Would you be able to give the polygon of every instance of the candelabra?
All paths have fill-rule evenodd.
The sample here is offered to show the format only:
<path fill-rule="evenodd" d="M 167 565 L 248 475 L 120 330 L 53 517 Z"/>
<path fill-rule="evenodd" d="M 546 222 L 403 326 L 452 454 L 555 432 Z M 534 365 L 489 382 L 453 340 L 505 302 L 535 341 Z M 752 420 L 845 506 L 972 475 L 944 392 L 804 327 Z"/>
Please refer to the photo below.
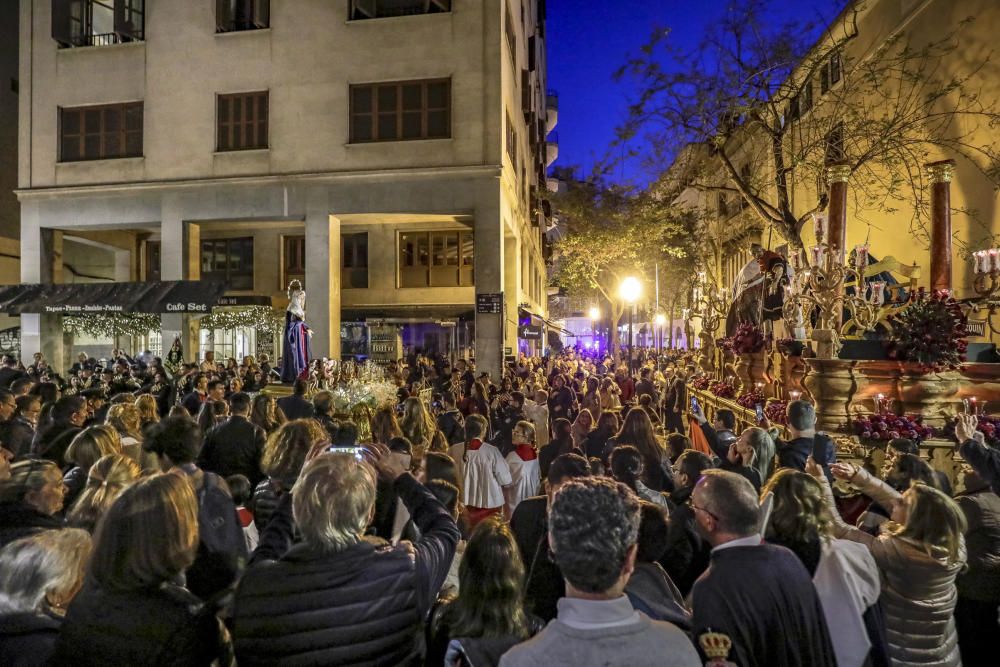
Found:
<path fill-rule="evenodd" d="M 725 290 L 721 288 L 712 290 L 707 284 L 705 272 L 698 272 L 698 281 L 692 292 L 692 306 L 690 316 L 702 319 L 702 330 L 711 336 L 713 340 L 722 318 L 726 317 L 728 313 L 728 305 L 725 298 Z"/>
<path fill-rule="evenodd" d="M 980 298 L 972 304 L 972 311 L 978 313 L 982 308 L 987 311 L 985 320 L 991 331 L 995 334 L 1000 334 L 1000 330 L 994 325 L 993 321 L 1000 305 L 993 298 L 1000 295 L 1000 249 L 995 248 L 973 252 L 974 272 L 973 289 Z"/>
<path fill-rule="evenodd" d="M 884 282 L 871 283 L 871 298 L 865 298 L 864 267 L 867 263 L 867 247 L 863 246 L 856 249 L 856 266 L 851 266 L 841 260 L 839 250 L 822 242 L 821 237 L 819 243 L 812 248 L 811 265 L 796 273 L 791 283 L 785 286 L 785 296 L 782 313 L 786 328 L 794 333 L 796 338 L 805 338 L 805 319 L 802 312 L 818 311 L 817 325 L 813 332 L 813 338 L 819 343 L 825 343 L 828 347 L 827 354 L 819 354 L 831 359 L 840 349 L 841 320 L 842 311 L 845 307 L 851 315 L 848 325 L 852 324 L 863 331 L 872 330 L 878 321 L 879 312 L 884 301 Z M 847 294 L 844 289 L 844 283 L 852 278 L 856 287 L 855 294 Z M 795 256 L 792 262 L 793 268 L 797 268 L 799 257 Z"/>

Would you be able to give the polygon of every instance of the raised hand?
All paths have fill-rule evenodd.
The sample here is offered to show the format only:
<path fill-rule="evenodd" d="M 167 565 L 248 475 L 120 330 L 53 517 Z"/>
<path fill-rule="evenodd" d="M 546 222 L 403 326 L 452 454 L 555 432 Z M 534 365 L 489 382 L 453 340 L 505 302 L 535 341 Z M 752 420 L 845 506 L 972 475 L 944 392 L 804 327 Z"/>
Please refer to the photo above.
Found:
<path fill-rule="evenodd" d="M 850 482 L 858 472 L 857 467 L 852 464 L 844 462 L 831 463 L 830 466 L 831 473 L 838 479 Z"/>

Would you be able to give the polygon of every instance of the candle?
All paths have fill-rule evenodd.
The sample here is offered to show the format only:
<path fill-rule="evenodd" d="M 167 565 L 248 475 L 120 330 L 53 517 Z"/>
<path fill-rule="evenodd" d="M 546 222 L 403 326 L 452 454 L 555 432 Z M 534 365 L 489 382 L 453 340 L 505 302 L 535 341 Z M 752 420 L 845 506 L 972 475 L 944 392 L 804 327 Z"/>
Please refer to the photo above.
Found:
<path fill-rule="evenodd" d="M 864 269 L 868 266 L 868 244 L 860 244 L 855 247 L 856 257 L 856 267 L 859 273 L 861 273 L 863 278 Z"/>
<path fill-rule="evenodd" d="M 982 250 L 973 253 L 974 267 L 974 274 L 978 274 L 985 273 L 984 266 L 986 262 L 986 252 Z"/>
<path fill-rule="evenodd" d="M 979 411 L 976 397 L 969 398 L 973 416 L 974 415 L 978 415 Z"/>
<path fill-rule="evenodd" d="M 824 238 L 825 234 L 826 219 L 824 214 L 813 215 L 814 221 L 814 232 L 817 242 L 819 242 Z"/>
<path fill-rule="evenodd" d="M 876 414 L 883 414 L 883 408 L 884 394 L 880 393 L 876 395 L 875 404 L 875 408 Z"/>
<path fill-rule="evenodd" d="M 705 283 L 706 279 L 706 272 L 702 271 L 698 271 L 698 283 L 701 284 Z"/>
<path fill-rule="evenodd" d="M 821 266 L 821 260 L 823 256 L 823 247 L 820 245 L 816 245 L 812 247 L 813 261 L 813 265 L 817 267 Z"/>
<path fill-rule="evenodd" d="M 885 281 L 874 281 L 870 283 L 871 289 L 871 303 L 875 305 L 884 305 L 884 295 Z"/>
<path fill-rule="evenodd" d="M 989 255 L 989 271 L 993 272 L 1000 271 L 1000 249 L 996 248 L 992 248 L 988 251 Z"/>
<path fill-rule="evenodd" d="M 797 391 L 791 391 L 790 394 L 789 394 L 792 400 L 799 400 L 800 396 L 801 396 L 801 392 Z"/>

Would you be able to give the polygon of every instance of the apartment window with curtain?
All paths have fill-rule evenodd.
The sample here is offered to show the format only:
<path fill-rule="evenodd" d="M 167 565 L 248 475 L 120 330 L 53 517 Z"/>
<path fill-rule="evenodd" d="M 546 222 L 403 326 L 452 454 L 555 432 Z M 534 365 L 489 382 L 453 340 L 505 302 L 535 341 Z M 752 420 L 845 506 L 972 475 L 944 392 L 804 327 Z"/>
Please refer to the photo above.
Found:
<path fill-rule="evenodd" d="M 473 285 L 474 251 L 474 240 L 472 231 L 455 231 L 449 230 L 436 232 L 404 232 L 399 234 L 398 257 L 400 287 L 452 287 Z"/>
<path fill-rule="evenodd" d="M 305 235 L 290 235 L 282 237 L 282 282 L 281 287 L 283 291 L 294 278 L 304 282 L 305 278 Z"/>
<path fill-rule="evenodd" d="M 141 157 L 143 150 L 143 102 L 133 102 L 107 105 L 66 108 L 59 108 L 59 162 L 67 162 L 134 157 Z"/>
<path fill-rule="evenodd" d="M 206 240 L 201 241 L 201 278 L 207 280 L 222 280 L 228 290 L 250 290 L 254 289 L 253 268 L 253 237 Z"/>
<path fill-rule="evenodd" d="M 144 30 L 145 0 L 52 0 L 51 11 L 51 33 L 60 48 L 91 46 L 106 46 L 144 40 Z"/>
<path fill-rule="evenodd" d="M 264 29 L 269 27 L 270 11 L 270 0 L 216 0 L 216 32 L 232 32 Z"/>
<path fill-rule="evenodd" d="M 342 274 L 341 278 L 342 288 L 364 289 L 368 287 L 368 233 L 356 233 L 342 234 Z"/>
<path fill-rule="evenodd" d="M 258 92 L 217 95 L 217 150 L 221 152 L 242 150 L 263 149 L 268 148 L 269 96 L 268 91 Z"/>
<path fill-rule="evenodd" d="M 451 103 L 449 79 L 428 80 L 354 85 L 350 87 L 350 143 L 356 143 L 447 138 L 451 137 Z"/>

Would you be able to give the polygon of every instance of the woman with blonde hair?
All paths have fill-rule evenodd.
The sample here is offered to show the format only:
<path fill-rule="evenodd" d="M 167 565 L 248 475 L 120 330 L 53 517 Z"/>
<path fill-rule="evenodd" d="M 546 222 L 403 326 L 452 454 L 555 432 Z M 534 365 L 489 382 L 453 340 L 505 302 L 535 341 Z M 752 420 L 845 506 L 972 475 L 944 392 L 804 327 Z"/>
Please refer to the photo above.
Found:
<path fill-rule="evenodd" d="M 282 497 L 289 492 L 298 478 L 303 465 L 311 451 L 321 445 L 330 445 L 330 437 L 326 430 L 315 419 L 300 419 L 287 422 L 270 435 L 266 441 L 261 461 L 261 470 L 268 477 L 257 484 L 253 496 L 254 521 L 261 534 L 270 520 Z"/>
<path fill-rule="evenodd" d="M 89 426 L 75 436 L 66 451 L 65 459 L 74 465 L 65 475 L 63 480 L 66 486 L 66 493 L 63 504 L 68 507 L 75 501 L 82 491 L 86 483 L 91 466 L 102 457 L 111 454 L 122 452 L 122 444 L 118 432 L 112 427 L 108 425 Z"/>
<path fill-rule="evenodd" d="M 67 515 L 67 523 L 71 526 L 93 533 L 98 521 L 122 491 L 138 479 L 142 473 L 140 466 L 130 457 L 123 454 L 108 454 L 97 461 L 90 469 L 86 484 L 78 499 L 73 503 Z"/>
<path fill-rule="evenodd" d="M 872 555 L 863 544 L 833 537 L 834 520 L 825 500 L 823 485 L 808 474 L 789 468 L 783 468 L 773 475 L 762 491 L 762 534 L 769 543 L 785 546 L 796 554 L 811 575 L 824 612 L 839 667 L 859 667 L 870 664 L 888 664 L 882 628 L 882 611 L 878 604 L 880 592 L 879 570 Z"/>
<path fill-rule="evenodd" d="M 420 399 L 415 397 L 410 397 L 405 400 L 402 419 L 399 421 L 403 436 L 410 440 L 413 450 L 413 455 L 417 458 L 421 458 L 431 443 L 436 427 L 434 420 Z"/>
<path fill-rule="evenodd" d="M 121 438 L 121 450 L 137 461 L 141 463 L 142 427 L 142 418 L 138 408 L 132 403 L 119 403 L 111 406 L 105 419 L 105 423 L 115 429 Z"/>
<path fill-rule="evenodd" d="M 849 483 L 884 507 L 891 508 L 891 518 L 877 537 L 846 524 L 837 512 L 831 489 L 820 467 L 809 457 L 806 470 L 824 487 L 827 506 L 834 521 L 833 532 L 835 536 L 864 544 L 868 547 L 881 573 L 882 587 L 880 600 L 884 611 L 888 647 L 893 666 L 933 665 L 947 667 L 958 667 L 961 663 L 953 614 L 957 600 L 956 577 L 965 567 L 966 553 L 963 535 L 967 526 L 964 516 L 957 503 L 940 491 L 921 483 L 915 483 L 901 494 L 862 468 L 846 463 L 834 463 L 829 466 L 833 476 Z"/>
<path fill-rule="evenodd" d="M 30 459 L 13 464 L 10 468 L 10 477 L 0 483 L 0 547 L 20 538 L 42 530 L 64 528 L 64 522 L 57 515 L 62 508 L 65 489 L 62 472 L 56 464 L 48 460 Z"/>
<path fill-rule="evenodd" d="M 593 430 L 595 425 L 595 421 L 589 409 L 583 407 L 580 411 L 572 425 L 571 435 L 574 447 L 583 451 L 585 450 L 585 443 L 589 435 Z"/>
<path fill-rule="evenodd" d="M 154 396 L 150 394 L 143 394 L 137 398 L 134 405 L 139 413 L 140 425 L 140 432 L 150 425 L 160 422 L 160 417 L 156 400 Z"/>
<path fill-rule="evenodd" d="M 382 406 L 375 411 L 372 420 L 372 438 L 374 442 L 378 444 L 387 445 L 392 438 L 399 437 L 403 435 L 402 431 L 392 408 L 388 406 Z"/>
<path fill-rule="evenodd" d="M 198 547 L 198 504 L 192 485 L 181 475 L 166 473 L 144 478 L 123 491 L 98 523 L 88 583 L 69 606 L 56 647 L 55 664 L 93 665 L 124 664 L 134 665 L 207 664 L 225 659 L 226 641 L 213 611 L 178 583 L 184 571 L 194 562 Z"/>
<path fill-rule="evenodd" d="M 81 588 L 92 548 L 91 538 L 85 531 L 74 529 L 46 530 L 13 542 L 0 551 L 0 664 L 12 667 L 49 664 L 59 635 L 60 622 L 66 608 Z"/>

